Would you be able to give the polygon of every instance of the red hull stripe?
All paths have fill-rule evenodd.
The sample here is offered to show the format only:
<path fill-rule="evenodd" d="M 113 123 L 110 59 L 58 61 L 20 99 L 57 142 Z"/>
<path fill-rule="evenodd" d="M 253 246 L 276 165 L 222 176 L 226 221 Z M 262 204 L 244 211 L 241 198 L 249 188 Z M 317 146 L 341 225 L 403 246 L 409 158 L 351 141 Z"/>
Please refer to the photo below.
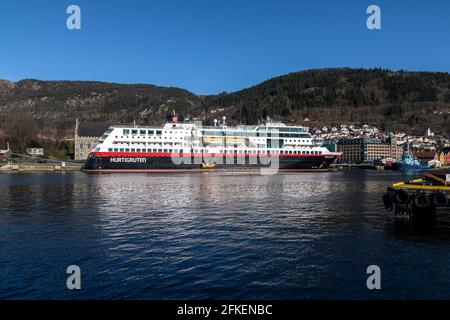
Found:
<path fill-rule="evenodd" d="M 329 157 L 338 157 L 334 154 L 258 154 L 224 153 L 207 153 L 203 154 L 199 153 L 182 153 L 181 156 L 186 157 L 192 157 L 190 156 L 199 157 L 210 157 L 237 156 L 263 156 L 296 157 L 316 157 L 320 156 Z M 108 157 L 171 157 L 172 153 L 168 152 L 164 153 L 134 152 L 91 152 L 90 154 L 94 156 L 107 158 Z M 174 156 L 178 155 L 178 153 L 173 153 Z"/>

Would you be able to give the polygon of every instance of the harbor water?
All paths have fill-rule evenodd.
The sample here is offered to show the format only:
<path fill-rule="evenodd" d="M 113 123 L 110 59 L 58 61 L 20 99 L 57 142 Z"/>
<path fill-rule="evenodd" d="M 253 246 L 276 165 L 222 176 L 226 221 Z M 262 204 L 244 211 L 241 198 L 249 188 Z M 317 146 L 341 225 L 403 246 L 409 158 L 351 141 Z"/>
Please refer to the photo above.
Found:
<path fill-rule="evenodd" d="M 270 175 L 218 173 L 178 174 L 116 174 L 90 175 L 79 172 L 39 173 L 0 173 L 0 299 L 408 299 L 450 299 L 450 212 L 438 212 L 435 220 L 426 225 L 413 225 L 405 219 L 396 219 L 391 212 L 384 209 L 381 199 L 388 183 L 414 178 L 394 172 L 350 170 L 341 172 L 297 173 Z M 81 270 L 81 290 L 67 290 L 68 265 L 78 265 Z M 367 290 L 368 265 L 378 265 L 381 270 L 381 290 Z"/>

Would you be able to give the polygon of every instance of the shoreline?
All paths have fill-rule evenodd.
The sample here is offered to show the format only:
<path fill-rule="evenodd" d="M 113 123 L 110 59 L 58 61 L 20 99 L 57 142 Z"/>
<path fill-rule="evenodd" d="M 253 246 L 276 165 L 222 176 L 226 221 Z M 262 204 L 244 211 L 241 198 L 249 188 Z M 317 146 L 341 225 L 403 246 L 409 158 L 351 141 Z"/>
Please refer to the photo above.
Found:
<path fill-rule="evenodd" d="M 84 164 L 67 164 L 63 165 L 59 164 L 52 164 L 23 163 L 19 164 L 8 164 L 0 166 L 0 173 L 21 172 L 83 172 L 82 168 Z M 383 167 L 379 166 L 363 164 L 332 164 L 328 169 L 315 169 L 293 170 L 280 170 L 280 172 L 333 172 L 345 170 L 362 170 L 381 171 L 385 171 Z M 224 170 L 202 169 L 190 170 L 190 172 L 241 172 L 238 170 Z M 430 169 L 433 171 L 450 169 L 450 166 L 444 166 L 436 169 Z M 114 173 L 114 172 L 96 172 L 94 173 Z M 120 170 L 114 171 L 120 174 Z M 177 173 L 177 170 L 173 170 L 174 173 Z M 139 172 L 138 170 L 133 172 Z"/>
<path fill-rule="evenodd" d="M 20 164 L 8 164 L 0 167 L 0 172 L 7 172 L 5 173 L 14 172 L 58 172 L 77 171 L 81 172 L 82 164 L 79 165 L 75 164 L 67 164 L 63 165 L 47 164 L 25 163 Z"/>

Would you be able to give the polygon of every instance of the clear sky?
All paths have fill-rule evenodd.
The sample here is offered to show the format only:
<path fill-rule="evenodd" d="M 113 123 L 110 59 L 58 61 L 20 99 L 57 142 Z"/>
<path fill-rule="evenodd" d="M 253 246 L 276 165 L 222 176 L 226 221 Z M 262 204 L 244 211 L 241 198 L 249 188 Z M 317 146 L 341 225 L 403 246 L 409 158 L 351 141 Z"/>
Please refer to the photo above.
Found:
<path fill-rule="evenodd" d="M 111 81 L 125 83 L 149 83 L 158 85 L 182 87 L 199 94 L 205 94 L 236 90 L 251 86 L 269 78 L 290 72 L 323 67 L 379 67 L 395 69 L 438 71 L 450 72 L 450 1 L 382 0 L 338 0 L 332 1 L 318 0 L 118 0 L 0 0 L 0 78 L 16 81 L 25 78 Z M 381 6 L 382 30 L 367 30 L 366 25 L 366 9 L 371 3 Z M 67 8 L 71 3 L 81 7 L 81 30 L 66 29 Z"/>

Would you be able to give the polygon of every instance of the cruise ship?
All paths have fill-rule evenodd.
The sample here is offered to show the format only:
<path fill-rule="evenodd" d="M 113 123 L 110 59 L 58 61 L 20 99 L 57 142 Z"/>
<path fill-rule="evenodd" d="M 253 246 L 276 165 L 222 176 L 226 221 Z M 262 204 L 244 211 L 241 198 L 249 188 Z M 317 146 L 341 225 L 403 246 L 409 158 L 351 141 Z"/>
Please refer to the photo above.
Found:
<path fill-rule="evenodd" d="M 252 126 L 243 125 L 231 126 L 215 121 L 213 126 L 204 126 L 200 123 L 190 122 L 177 122 L 175 118 L 161 127 L 154 127 L 130 125 L 114 125 L 109 128 L 100 139 L 98 144 L 92 149 L 83 168 L 84 172 L 157 172 L 221 170 L 247 170 L 267 168 L 283 171 L 295 171 L 321 169 L 328 168 L 340 154 L 332 152 L 320 145 L 320 141 L 315 141 L 306 128 L 299 126 L 290 126 L 280 123 L 269 122 L 262 125 Z"/>

